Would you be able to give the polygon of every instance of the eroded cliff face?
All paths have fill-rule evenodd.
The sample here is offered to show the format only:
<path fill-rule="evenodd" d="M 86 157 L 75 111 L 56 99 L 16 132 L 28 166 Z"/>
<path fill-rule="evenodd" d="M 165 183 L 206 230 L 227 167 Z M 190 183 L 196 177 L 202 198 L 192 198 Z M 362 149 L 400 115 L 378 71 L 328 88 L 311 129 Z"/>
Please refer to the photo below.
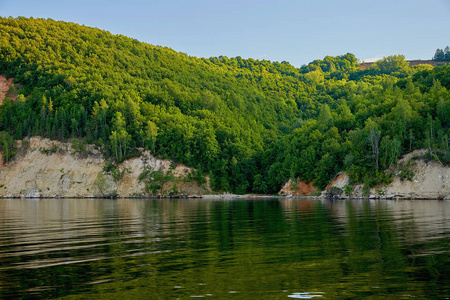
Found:
<path fill-rule="evenodd" d="M 435 161 L 426 161 L 422 158 L 428 151 L 423 149 L 414 151 L 404 156 L 397 164 L 387 171 L 393 174 L 392 183 L 388 185 L 380 185 L 375 187 L 370 190 L 368 195 L 364 195 L 363 190 L 363 185 L 354 185 L 351 196 L 361 197 L 364 196 L 386 198 L 427 199 L 449 199 L 450 195 L 450 167 L 441 164 Z M 337 187 L 343 190 L 349 182 L 348 174 L 340 173 L 332 182 L 329 187 Z"/>
<path fill-rule="evenodd" d="M 14 160 L 0 167 L 0 197 L 91 197 L 114 196 L 123 197 L 148 195 L 152 193 L 148 188 L 148 181 L 154 178 L 148 177 L 144 180 L 138 180 L 144 170 L 162 171 L 165 175 L 170 174 L 164 182 L 159 182 L 158 194 L 166 194 L 173 192 L 180 194 L 200 195 L 211 191 L 207 182 L 200 186 L 196 181 L 188 178 L 188 174 L 195 170 L 182 165 L 172 167 L 171 161 L 158 159 L 152 156 L 148 151 L 144 151 L 141 156 L 127 160 L 115 167 L 116 172 L 105 172 L 104 168 L 106 163 L 100 151 L 91 146 L 87 146 L 85 153 L 79 153 L 73 150 L 71 143 L 63 143 L 37 137 L 18 143 L 18 152 Z"/>
<path fill-rule="evenodd" d="M 426 154 L 426 150 L 417 150 L 404 156 L 399 162 L 393 172 L 394 176 L 393 182 L 389 185 L 385 187 L 375 188 L 371 190 L 372 195 L 380 192 L 381 190 L 384 195 L 399 195 L 408 198 L 442 199 L 450 197 L 450 167 L 443 165 L 436 161 L 426 161 L 423 159 L 412 159 L 414 158 L 422 156 Z M 404 178 L 401 173 L 406 169 L 412 171 L 410 179 Z"/>
<path fill-rule="evenodd" d="M 291 196 L 296 195 L 307 196 L 311 195 L 311 193 L 317 192 L 317 188 L 313 186 L 312 182 L 307 183 L 303 180 L 293 180 L 289 179 L 285 184 L 279 192 L 278 194 L 282 196 Z"/>
<path fill-rule="evenodd" d="M 371 189 L 368 193 L 363 191 L 363 184 L 351 185 L 349 176 L 344 172 L 340 172 L 331 182 L 326 188 L 326 192 L 321 193 L 323 197 L 329 196 L 348 197 L 365 197 L 376 198 L 399 199 L 445 199 L 450 200 L 450 167 L 441 164 L 435 161 L 427 161 L 422 158 L 427 152 L 426 149 L 417 150 L 405 155 L 395 166 L 385 171 L 392 173 L 392 182 L 388 185 L 380 185 Z M 279 193 L 280 195 L 303 196 L 315 195 L 317 190 L 311 183 L 307 183 L 299 180 L 288 180 Z M 345 195 L 345 190 L 349 193 Z M 332 189 L 333 187 L 338 189 Z"/>

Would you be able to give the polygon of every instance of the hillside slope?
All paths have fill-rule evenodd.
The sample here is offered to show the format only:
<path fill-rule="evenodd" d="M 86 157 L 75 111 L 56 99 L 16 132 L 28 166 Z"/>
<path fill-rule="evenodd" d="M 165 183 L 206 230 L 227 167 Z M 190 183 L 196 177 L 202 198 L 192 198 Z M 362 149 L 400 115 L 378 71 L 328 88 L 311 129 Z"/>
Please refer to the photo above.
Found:
<path fill-rule="evenodd" d="M 74 139 L 78 145 L 96 144 L 106 161 L 119 163 L 138 154 L 140 147 L 157 156 L 193 167 L 210 176 L 212 189 L 240 193 L 276 193 L 287 180 L 295 177 L 310 183 L 322 190 L 339 171 L 347 171 L 354 181 L 373 186 L 388 179 L 382 171 L 396 162 L 401 155 L 416 149 L 425 148 L 446 165 L 450 162 L 449 146 L 450 126 L 450 66 L 410 66 L 401 55 L 391 56 L 377 62 L 365 70 L 358 69 L 356 56 L 349 54 L 316 60 L 298 69 L 286 62 L 221 57 L 211 58 L 198 58 L 97 29 L 66 22 L 19 17 L 15 18 L 0 18 L 0 74 L 16 84 L 0 106 L 0 145 L 6 162 L 14 155 L 14 141 L 35 135 L 67 142 Z"/>

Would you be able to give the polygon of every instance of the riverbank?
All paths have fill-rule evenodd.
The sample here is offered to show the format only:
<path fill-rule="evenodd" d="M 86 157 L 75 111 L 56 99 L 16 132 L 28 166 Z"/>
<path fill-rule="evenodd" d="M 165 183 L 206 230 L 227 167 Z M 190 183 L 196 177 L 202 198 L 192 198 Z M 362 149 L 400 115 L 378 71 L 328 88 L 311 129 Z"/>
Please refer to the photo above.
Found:
<path fill-rule="evenodd" d="M 244 199 L 264 199 L 277 197 L 288 198 L 328 198 L 355 199 L 450 199 L 450 168 L 437 162 L 424 159 L 427 150 L 416 150 L 406 155 L 394 166 L 385 172 L 392 172 L 392 182 L 387 185 L 374 187 L 368 190 L 362 185 L 351 185 L 349 175 L 340 172 L 327 188 L 327 192 L 319 192 L 312 184 L 297 180 L 289 180 L 280 191 L 279 195 L 260 195 L 254 194 L 238 195 L 226 193 L 214 194 L 209 185 L 209 179 L 205 176 L 200 184 L 195 178 L 196 170 L 180 164 L 176 165 L 172 161 L 155 158 L 149 151 L 142 151 L 141 155 L 127 160 L 120 164 L 112 166 L 104 159 L 100 151 L 91 145 L 79 146 L 38 137 L 18 142 L 17 154 L 13 160 L 5 165 L 0 159 L 0 198 L 174 198 Z"/>
<path fill-rule="evenodd" d="M 391 174 L 391 183 L 368 188 L 361 184 L 352 184 L 349 176 L 344 172 L 339 173 L 326 188 L 326 192 L 320 192 L 311 184 L 301 180 L 289 180 L 278 193 L 283 196 L 296 197 L 310 196 L 314 195 L 322 197 L 346 199 L 360 199 L 364 198 L 377 199 L 450 199 L 450 167 L 446 166 L 435 160 L 430 160 L 426 158 L 427 150 L 423 149 L 413 151 L 405 155 L 394 165 L 384 172 Z"/>
<path fill-rule="evenodd" d="M 143 197 L 151 195 L 195 195 L 200 196 L 211 192 L 207 176 L 200 184 L 195 179 L 195 170 L 182 164 L 174 165 L 171 161 L 154 157 L 147 151 L 142 151 L 140 156 L 134 157 L 114 166 L 106 161 L 100 151 L 91 145 L 76 146 L 71 143 L 65 143 L 38 137 L 34 137 L 27 140 L 18 142 L 17 154 L 12 161 L 6 164 L 0 165 L 0 197 L 7 198 L 80 198 Z"/>
<path fill-rule="evenodd" d="M 328 196 L 334 196 L 338 198 L 359 198 L 382 199 L 450 199 L 450 168 L 435 160 L 431 160 L 427 158 L 428 151 L 424 149 L 419 149 L 405 155 L 396 163 L 384 172 L 391 174 L 391 183 L 382 185 L 378 185 L 369 189 L 365 188 L 363 184 L 359 184 L 350 186 L 350 177 L 345 173 L 339 173 L 327 188 L 329 191 Z"/>

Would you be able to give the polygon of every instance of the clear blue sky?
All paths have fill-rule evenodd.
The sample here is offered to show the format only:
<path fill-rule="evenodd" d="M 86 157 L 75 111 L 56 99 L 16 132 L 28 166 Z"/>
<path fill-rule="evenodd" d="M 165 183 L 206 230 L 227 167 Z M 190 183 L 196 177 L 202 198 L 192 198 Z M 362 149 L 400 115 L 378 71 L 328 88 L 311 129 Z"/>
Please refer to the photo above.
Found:
<path fill-rule="evenodd" d="M 266 59 L 274 61 L 287 61 L 298 67 L 315 59 L 321 59 L 327 55 L 335 56 L 351 52 L 359 59 L 367 61 L 374 58 L 403 53 L 407 59 L 430 59 L 437 48 L 443 48 L 450 44 L 450 0 L 381 0 L 375 1 L 353 0 L 230 0 L 226 1 L 210 0 L 128 0 L 121 1 L 110 0 L 0 0 L 0 16 L 48 18 L 73 22 L 103 29 L 115 34 L 122 34 L 155 45 L 166 46 L 193 56 L 204 57 L 224 55 L 230 57 L 240 56 L 244 58 Z"/>

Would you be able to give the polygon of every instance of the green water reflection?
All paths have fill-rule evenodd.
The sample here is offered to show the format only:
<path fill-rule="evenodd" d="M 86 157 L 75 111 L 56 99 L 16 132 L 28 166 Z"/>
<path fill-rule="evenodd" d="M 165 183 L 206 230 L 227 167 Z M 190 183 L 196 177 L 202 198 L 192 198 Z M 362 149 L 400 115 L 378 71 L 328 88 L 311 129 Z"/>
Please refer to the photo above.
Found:
<path fill-rule="evenodd" d="M 58 199 L 34 201 L 32 200 L 0 200 L 0 299 L 21 298 L 114 299 L 190 299 L 196 297 L 216 299 L 287 299 L 291 298 L 340 299 L 446 299 L 450 294 L 450 203 L 442 201 L 378 201 L 260 200 L 244 200 L 222 201 L 209 199 L 170 200 L 121 199 L 117 200 Z"/>

